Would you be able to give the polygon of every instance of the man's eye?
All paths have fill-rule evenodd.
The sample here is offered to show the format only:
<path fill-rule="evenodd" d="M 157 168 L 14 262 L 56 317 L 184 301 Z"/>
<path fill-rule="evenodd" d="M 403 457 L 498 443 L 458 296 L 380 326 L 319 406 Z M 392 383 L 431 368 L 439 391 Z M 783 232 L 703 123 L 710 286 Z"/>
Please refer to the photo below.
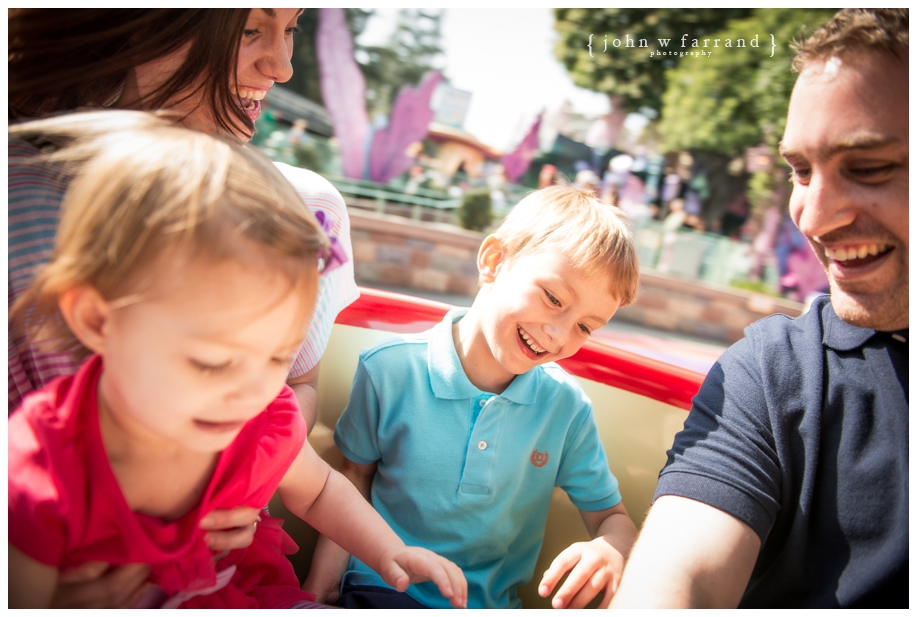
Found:
<path fill-rule="evenodd" d="M 849 172 L 857 178 L 866 179 L 870 179 L 882 176 L 894 170 L 898 166 L 895 164 L 888 164 L 888 165 L 852 168 Z"/>
<path fill-rule="evenodd" d="M 794 183 L 800 183 L 805 184 L 809 179 L 811 173 L 809 169 L 804 167 L 793 167 L 790 176 L 790 181 Z"/>
<path fill-rule="evenodd" d="M 289 36 L 299 33 L 303 30 L 297 26 L 293 27 L 291 27 L 286 29 L 286 34 Z"/>

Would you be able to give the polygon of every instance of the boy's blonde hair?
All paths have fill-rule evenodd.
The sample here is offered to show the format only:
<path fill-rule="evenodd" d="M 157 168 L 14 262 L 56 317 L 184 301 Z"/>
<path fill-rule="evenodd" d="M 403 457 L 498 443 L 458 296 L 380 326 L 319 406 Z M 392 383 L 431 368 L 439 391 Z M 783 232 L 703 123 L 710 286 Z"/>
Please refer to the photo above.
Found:
<path fill-rule="evenodd" d="M 636 296 L 639 282 L 639 263 L 636 248 L 624 214 L 616 207 L 604 203 L 595 198 L 592 192 L 568 186 L 551 186 L 533 192 L 520 201 L 492 234 L 497 238 L 510 261 L 521 255 L 535 253 L 545 249 L 557 250 L 571 260 L 574 267 L 581 268 L 589 276 L 602 272 L 610 272 L 612 281 L 611 293 L 624 306 L 632 303 Z"/>
<path fill-rule="evenodd" d="M 102 111 L 66 115 L 10 127 L 8 134 L 45 144 L 51 153 L 42 155 L 77 173 L 61 205 L 61 219 L 51 260 L 38 274 L 30 287 L 11 308 L 9 322 L 22 323 L 32 341 L 84 355 L 61 317 L 57 305 L 60 294 L 74 286 L 90 285 L 109 301 L 122 305 L 138 300 L 143 291 L 138 275 L 163 253 L 187 259 L 202 257 L 218 261 L 235 258 L 241 237 L 256 244 L 268 261 L 295 287 L 311 272 L 317 278 L 318 254 L 328 248 L 328 240 L 314 215 L 275 166 L 260 152 L 206 134 L 181 128 L 156 114 L 128 111 Z"/>

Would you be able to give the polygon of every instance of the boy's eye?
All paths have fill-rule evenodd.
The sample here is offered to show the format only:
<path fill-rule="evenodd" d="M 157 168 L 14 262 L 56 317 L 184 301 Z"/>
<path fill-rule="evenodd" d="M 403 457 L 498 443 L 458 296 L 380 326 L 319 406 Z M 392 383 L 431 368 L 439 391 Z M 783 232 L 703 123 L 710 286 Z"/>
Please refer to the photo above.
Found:
<path fill-rule="evenodd" d="M 231 360 L 217 365 L 209 364 L 192 359 L 188 359 L 191 365 L 201 372 L 210 375 L 215 375 L 221 373 L 226 370 L 231 366 Z"/>
<path fill-rule="evenodd" d="M 548 291 L 544 289 L 544 292 L 549 301 L 553 304 L 557 306 L 560 306 L 561 302 Z"/>
<path fill-rule="evenodd" d="M 587 336 L 591 334 L 591 332 L 587 326 L 581 323 L 577 325 L 583 333 L 584 332 Z"/>

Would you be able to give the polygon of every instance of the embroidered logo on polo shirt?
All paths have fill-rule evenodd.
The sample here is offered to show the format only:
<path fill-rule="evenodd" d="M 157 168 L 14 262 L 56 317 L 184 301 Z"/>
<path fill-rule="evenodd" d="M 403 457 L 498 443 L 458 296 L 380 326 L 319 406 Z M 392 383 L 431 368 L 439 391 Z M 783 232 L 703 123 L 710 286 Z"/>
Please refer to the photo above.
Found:
<path fill-rule="evenodd" d="M 542 453 L 534 449 L 531 456 L 531 461 L 534 466 L 539 468 L 544 467 L 547 463 L 549 459 L 549 455 L 547 451 Z"/>

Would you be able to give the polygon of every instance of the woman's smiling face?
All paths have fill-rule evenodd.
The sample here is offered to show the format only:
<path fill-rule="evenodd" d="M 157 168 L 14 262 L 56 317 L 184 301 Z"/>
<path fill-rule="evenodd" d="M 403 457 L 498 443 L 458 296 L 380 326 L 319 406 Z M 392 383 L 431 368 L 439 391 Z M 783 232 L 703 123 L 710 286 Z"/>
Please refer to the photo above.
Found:
<path fill-rule="evenodd" d="M 275 83 L 284 83 L 292 77 L 293 34 L 297 31 L 297 21 L 303 9 L 251 9 L 240 40 L 236 76 L 230 88 L 238 104 L 253 123 L 261 114 L 261 100 Z M 183 64 L 191 47 L 190 43 L 170 54 L 135 67 L 122 96 L 122 104 L 129 106 L 143 100 L 168 80 Z M 164 108 L 181 114 L 181 124 L 189 128 L 212 134 L 223 132 L 207 105 L 202 104 L 203 91 L 181 92 L 173 98 L 174 103 L 167 103 Z M 234 130 L 235 137 L 247 141 L 252 135 Z"/>

